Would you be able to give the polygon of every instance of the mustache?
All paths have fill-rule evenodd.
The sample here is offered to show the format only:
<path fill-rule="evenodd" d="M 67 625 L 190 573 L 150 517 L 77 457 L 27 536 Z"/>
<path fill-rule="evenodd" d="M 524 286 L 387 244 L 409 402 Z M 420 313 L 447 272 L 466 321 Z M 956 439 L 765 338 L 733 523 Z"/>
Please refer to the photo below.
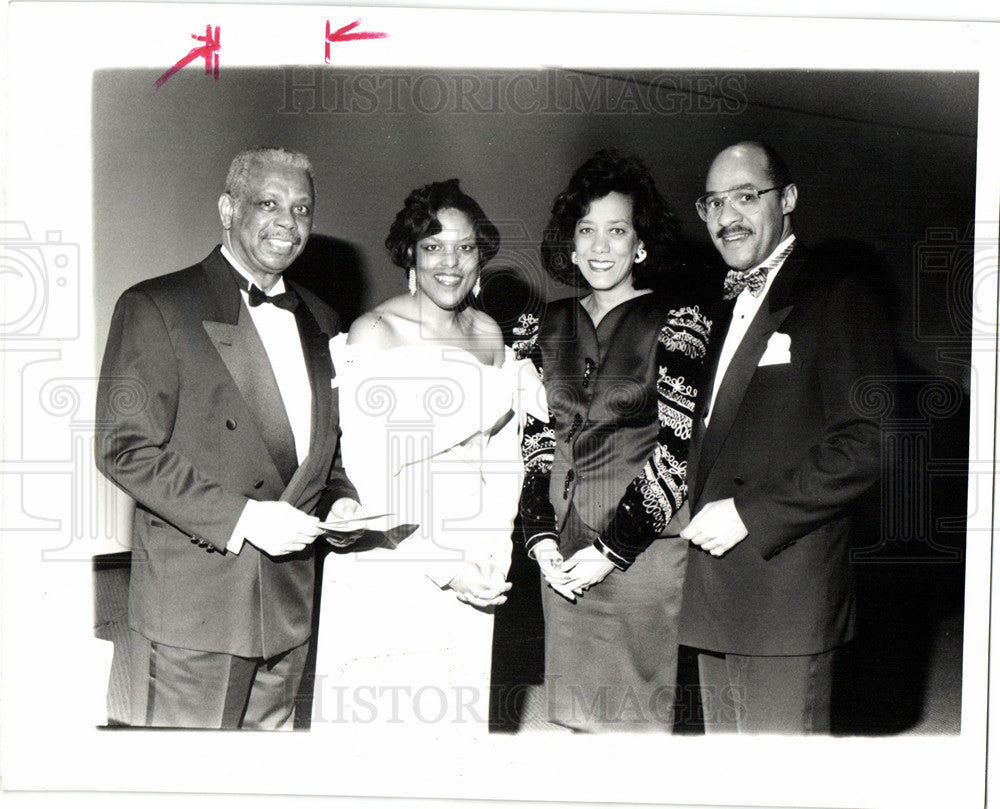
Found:
<path fill-rule="evenodd" d="M 295 230 L 287 230 L 289 231 L 275 232 L 266 231 L 260 235 L 264 239 L 275 239 L 291 241 L 294 245 L 299 245 L 302 240 L 300 234 Z"/>
<path fill-rule="evenodd" d="M 730 226 L 719 229 L 716 234 L 717 238 L 722 238 L 730 236 L 745 235 L 752 235 L 752 231 L 750 229 L 740 226 Z"/>

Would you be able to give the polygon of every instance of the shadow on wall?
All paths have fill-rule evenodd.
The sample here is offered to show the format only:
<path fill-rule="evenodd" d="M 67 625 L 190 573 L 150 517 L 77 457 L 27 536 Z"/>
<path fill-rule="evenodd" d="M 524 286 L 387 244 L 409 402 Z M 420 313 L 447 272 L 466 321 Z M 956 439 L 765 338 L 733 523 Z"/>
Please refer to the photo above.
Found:
<path fill-rule="evenodd" d="M 312 234 L 302 254 L 287 272 L 286 276 L 313 292 L 332 307 L 339 314 L 344 330 L 364 311 L 363 302 L 365 298 L 367 269 L 361 251 L 349 242 L 321 234 Z"/>

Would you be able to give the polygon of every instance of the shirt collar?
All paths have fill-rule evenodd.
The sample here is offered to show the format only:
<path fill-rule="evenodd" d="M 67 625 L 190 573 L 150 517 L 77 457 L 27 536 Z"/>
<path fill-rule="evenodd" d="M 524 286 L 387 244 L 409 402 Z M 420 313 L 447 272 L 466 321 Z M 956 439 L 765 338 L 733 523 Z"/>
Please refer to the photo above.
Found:
<path fill-rule="evenodd" d="M 784 259 L 776 266 L 770 267 L 766 277 L 764 286 L 759 296 L 752 296 L 748 289 L 743 289 L 737 299 L 744 300 L 749 298 L 755 303 L 762 301 L 767 294 L 774 280 L 784 263 Z M 779 243 L 768 257 L 753 269 L 766 266 L 784 251 L 790 249 L 795 239 L 795 234 L 791 235 Z"/>
<path fill-rule="evenodd" d="M 241 276 L 247 281 L 248 285 L 257 285 L 251 274 L 242 266 L 225 244 L 221 244 L 221 252 L 223 256 Z M 286 291 L 283 277 L 279 276 L 277 281 L 267 293 L 270 296 L 280 294 Z M 248 288 L 241 289 L 246 297 L 248 294 Z"/>
<path fill-rule="evenodd" d="M 781 252 L 790 247 L 795 240 L 794 232 L 779 243 L 763 262 L 757 265 L 753 270 L 766 266 L 776 258 Z M 772 266 L 769 271 L 769 275 L 777 272 L 783 262 L 776 266 Z"/>

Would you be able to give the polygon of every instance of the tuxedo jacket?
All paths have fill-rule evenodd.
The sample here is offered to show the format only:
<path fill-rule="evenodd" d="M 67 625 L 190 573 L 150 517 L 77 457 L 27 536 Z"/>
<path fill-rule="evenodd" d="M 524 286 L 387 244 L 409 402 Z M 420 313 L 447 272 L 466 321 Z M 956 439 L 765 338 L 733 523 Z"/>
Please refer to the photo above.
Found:
<path fill-rule="evenodd" d="M 335 313 L 310 292 L 286 281 L 303 299 L 295 315 L 312 392 L 311 431 L 308 456 L 298 465 L 291 428 L 266 353 L 229 265 L 217 247 L 204 261 L 185 270 L 139 283 L 121 295 L 113 316 L 98 387 L 96 460 L 100 470 L 136 500 L 129 605 L 130 626 L 153 641 L 182 648 L 268 658 L 305 642 L 309 638 L 315 574 L 313 548 L 274 559 L 246 542 L 237 555 L 225 550 L 247 500 L 281 500 L 310 513 L 325 490 L 334 497 L 356 495 L 338 460 L 338 413 L 328 341 L 340 328 Z"/>
<path fill-rule="evenodd" d="M 877 481 L 881 465 L 881 425 L 863 403 L 865 383 L 891 384 L 892 348 L 886 317 L 867 285 L 858 277 L 839 272 L 798 243 L 776 276 L 724 376 L 707 428 L 704 421 L 734 302 L 723 303 L 714 319 L 713 336 L 697 409 L 688 466 L 688 481 L 691 515 L 710 502 L 732 497 L 749 535 L 720 558 L 690 547 L 680 631 L 680 643 L 717 652 L 752 655 L 815 654 L 835 647 L 852 637 L 855 610 L 848 548 L 851 504 Z"/>

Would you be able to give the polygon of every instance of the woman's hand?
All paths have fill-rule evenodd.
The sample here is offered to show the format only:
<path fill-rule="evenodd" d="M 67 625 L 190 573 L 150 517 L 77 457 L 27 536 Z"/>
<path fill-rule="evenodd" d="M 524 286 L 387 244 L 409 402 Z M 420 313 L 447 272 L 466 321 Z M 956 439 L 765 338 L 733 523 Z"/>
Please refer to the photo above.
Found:
<path fill-rule="evenodd" d="M 505 603 L 507 599 L 506 594 L 513 586 L 504 579 L 502 572 L 492 566 L 486 571 L 474 563 L 466 562 L 445 587 L 454 591 L 458 600 L 479 608 L 488 608 Z"/>
<path fill-rule="evenodd" d="M 563 571 L 562 567 L 564 560 L 556 540 L 549 538 L 541 540 L 532 547 L 531 553 L 538 565 L 541 573 L 547 582 L 551 583 L 555 582 L 561 584 L 569 578 Z"/>
<path fill-rule="evenodd" d="M 557 542 L 553 539 L 543 539 L 533 546 L 531 552 L 539 566 L 541 574 L 546 582 L 551 588 L 569 601 L 575 603 L 576 599 L 573 590 L 567 587 L 570 577 L 564 567 L 564 560 Z"/>
<path fill-rule="evenodd" d="M 566 576 L 561 586 L 579 596 L 590 587 L 603 581 L 615 567 L 595 546 L 589 546 L 579 550 L 562 563 L 561 570 Z"/>

